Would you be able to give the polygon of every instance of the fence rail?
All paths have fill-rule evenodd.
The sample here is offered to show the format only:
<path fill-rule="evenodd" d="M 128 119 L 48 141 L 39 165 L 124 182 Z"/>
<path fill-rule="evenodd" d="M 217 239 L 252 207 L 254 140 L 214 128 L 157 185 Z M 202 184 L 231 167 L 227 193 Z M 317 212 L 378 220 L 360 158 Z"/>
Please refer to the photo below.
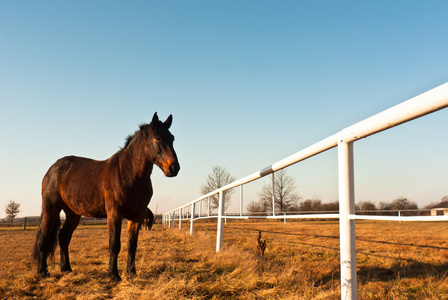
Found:
<path fill-rule="evenodd" d="M 28 217 L 8 219 L 4 219 L 0 220 L 0 228 L 3 227 L 23 227 L 24 230 L 27 230 L 27 228 L 34 227 L 38 226 L 40 222 L 40 217 L 35 216 L 33 217 Z M 105 218 L 91 218 L 81 217 L 79 225 L 83 226 L 90 225 L 103 225 L 107 224 L 107 219 Z M 65 220 L 63 217 L 61 220 L 63 223 Z"/>
<path fill-rule="evenodd" d="M 231 183 L 178 208 L 164 214 L 163 221 L 170 226 L 177 216 L 182 221 L 182 211 L 188 208 L 190 209 L 190 233 L 193 234 L 194 228 L 194 218 L 196 205 L 201 203 L 212 195 L 219 194 L 219 204 L 217 217 L 217 237 L 216 250 L 220 251 L 222 247 L 223 223 L 226 218 L 224 214 L 223 191 L 240 186 L 268 175 L 274 172 L 336 147 L 338 148 L 338 174 L 339 196 L 339 213 L 332 216 L 339 219 L 340 236 L 341 284 L 341 299 L 357 299 L 356 249 L 355 220 L 360 219 L 401 221 L 405 220 L 420 221 L 433 220 L 448 221 L 448 216 L 434 216 L 402 217 L 390 216 L 384 217 L 359 215 L 355 215 L 354 180 L 353 153 L 353 142 L 439 110 L 448 107 L 448 82 L 433 89 L 395 106 L 344 129 L 333 135 L 263 169 Z M 275 207 L 273 202 L 273 210 L 271 218 L 282 218 L 285 216 L 276 216 Z M 242 210 L 239 218 L 250 218 L 250 216 L 242 216 Z"/>

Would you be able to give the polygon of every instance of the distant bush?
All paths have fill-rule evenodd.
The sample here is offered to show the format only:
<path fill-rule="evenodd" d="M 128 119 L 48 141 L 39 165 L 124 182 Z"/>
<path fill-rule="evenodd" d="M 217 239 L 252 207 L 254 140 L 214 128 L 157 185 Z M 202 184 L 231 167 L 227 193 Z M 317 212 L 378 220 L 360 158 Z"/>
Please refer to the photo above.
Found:
<path fill-rule="evenodd" d="M 338 211 L 339 209 L 339 202 L 335 201 L 327 203 L 321 203 L 323 202 L 319 199 L 308 199 L 303 201 L 298 204 L 297 210 L 302 211 Z"/>
<path fill-rule="evenodd" d="M 429 209 L 438 208 L 448 208 L 448 196 L 444 196 L 440 201 L 441 202 L 436 203 L 432 203 L 426 206 L 425 208 Z"/>
<path fill-rule="evenodd" d="M 411 201 L 404 197 L 401 197 L 396 199 L 389 203 L 387 203 L 381 202 L 379 206 L 381 210 L 403 210 L 414 209 L 418 209 L 418 205 L 414 202 Z"/>

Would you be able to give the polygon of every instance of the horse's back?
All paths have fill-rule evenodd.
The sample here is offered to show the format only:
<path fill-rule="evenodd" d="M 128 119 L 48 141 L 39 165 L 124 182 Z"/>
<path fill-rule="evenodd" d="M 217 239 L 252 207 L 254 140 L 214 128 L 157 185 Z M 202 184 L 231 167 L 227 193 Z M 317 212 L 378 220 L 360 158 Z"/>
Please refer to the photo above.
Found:
<path fill-rule="evenodd" d="M 49 169 L 43 179 L 42 184 L 42 195 L 43 201 L 47 201 L 64 206 L 63 202 L 75 212 L 81 215 L 97 217 L 105 215 L 104 201 L 101 196 L 101 191 L 104 185 L 104 178 L 107 171 L 106 161 L 99 161 L 87 158 L 74 156 L 66 156 L 56 161 Z"/>
<path fill-rule="evenodd" d="M 91 175 L 94 170 L 99 170 L 103 162 L 102 162 L 87 158 L 74 156 L 66 156 L 56 161 L 49 169 L 44 177 L 43 182 L 51 183 L 55 181 L 59 183 L 70 178 L 78 178 L 76 179 L 86 178 L 85 175 Z"/>

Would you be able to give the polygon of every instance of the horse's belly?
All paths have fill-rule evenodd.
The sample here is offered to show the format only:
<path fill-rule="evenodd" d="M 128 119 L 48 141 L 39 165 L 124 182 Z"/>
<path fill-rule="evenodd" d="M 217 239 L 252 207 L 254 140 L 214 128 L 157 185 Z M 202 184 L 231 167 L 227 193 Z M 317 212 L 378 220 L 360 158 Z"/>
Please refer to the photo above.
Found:
<path fill-rule="evenodd" d="M 107 216 L 106 213 L 105 203 L 104 199 L 98 191 L 94 188 L 87 188 L 84 184 L 76 187 L 68 185 L 61 189 L 61 196 L 66 205 L 73 211 L 77 214 L 88 217 L 99 218 L 104 218 Z"/>

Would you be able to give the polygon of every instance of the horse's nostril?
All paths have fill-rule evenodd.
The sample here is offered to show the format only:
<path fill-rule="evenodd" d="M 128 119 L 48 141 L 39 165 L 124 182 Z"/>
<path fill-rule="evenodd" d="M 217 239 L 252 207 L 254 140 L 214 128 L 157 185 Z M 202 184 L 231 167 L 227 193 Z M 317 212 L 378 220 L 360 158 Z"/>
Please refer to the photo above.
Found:
<path fill-rule="evenodd" d="M 169 168 L 170 173 L 174 175 L 178 173 L 176 172 L 178 172 L 180 168 L 178 163 L 173 163 L 175 164 L 171 164 Z"/>

